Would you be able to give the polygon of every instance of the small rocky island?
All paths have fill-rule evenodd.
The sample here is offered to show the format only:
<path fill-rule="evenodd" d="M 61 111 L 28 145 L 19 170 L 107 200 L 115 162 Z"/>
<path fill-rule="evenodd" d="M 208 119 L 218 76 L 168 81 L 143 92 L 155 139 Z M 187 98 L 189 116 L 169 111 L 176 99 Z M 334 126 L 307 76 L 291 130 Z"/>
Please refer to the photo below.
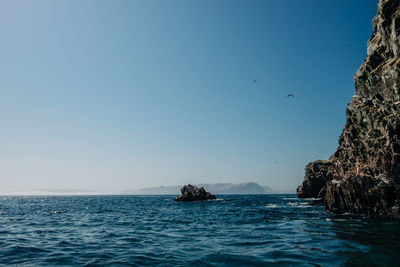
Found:
<path fill-rule="evenodd" d="M 216 196 L 208 192 L 202 187 L 199 188 L 195 186 L 189 184 L 184 186 L 181 189 L 181 195 L 178 196 L 173 200 L 178 201 L 184 201 L 188 202 L 192 201 L 196 201 L 211 200 L 216 199 Z"/>
<path fill-rule="evenodd" d="M 347 120 L 339 140 L 339 145 L 336 152 L 327 160 L 309 163 L 306 167 L 304 182 L 297 189 L 298 198 L 322 198 L 326 210 L 335 214 L 347 213 L 400 218 L 400 0 L 379 0 L 377 16 L 372 21 L 373 31 L 367 47 L 367 56 L 363 63 L 354 76 L 356 91 L 346 110 Z"/>

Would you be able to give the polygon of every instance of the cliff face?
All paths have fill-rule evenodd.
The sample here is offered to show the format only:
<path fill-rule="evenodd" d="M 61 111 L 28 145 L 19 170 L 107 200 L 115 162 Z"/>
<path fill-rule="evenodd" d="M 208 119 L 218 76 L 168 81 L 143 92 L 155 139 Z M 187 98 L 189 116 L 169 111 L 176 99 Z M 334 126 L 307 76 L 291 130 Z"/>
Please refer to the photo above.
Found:
<path fill-rule="evenodd" d="M 378 215 L 400 217 L 400 100 L 399 96 L 400 84 L 400 0 L 379 0 L 377 16 L 372 20 L 373 32 L 368 44 L 366 58 L 354 77 L 356 91 L 351 102 L 346 109 L 347 121 L 340 137 L 337 151 L 326 161 L 319 161 L 308 164 L 306 168 L 306 173 L 303 183 L 297 190 L 298 197 L 323 197 L 327 211 L 334 213 L 343 213 L 347 212 L 357 214 Z"/>

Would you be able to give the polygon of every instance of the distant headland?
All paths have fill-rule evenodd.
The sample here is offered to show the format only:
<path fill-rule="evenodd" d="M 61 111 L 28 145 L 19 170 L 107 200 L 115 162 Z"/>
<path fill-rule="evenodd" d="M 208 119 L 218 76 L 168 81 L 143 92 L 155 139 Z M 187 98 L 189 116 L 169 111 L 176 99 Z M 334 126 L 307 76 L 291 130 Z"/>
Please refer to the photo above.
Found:
<path fill-rule="evenodd" d="M 221 195 L 222 194 L 269 194 L 292 193 L 296 193 L 293 191 L 281 191 L 272 189 L 267 186 L 262 186 L 255 182 L 247 182 L 238 184 L 228 183 L 204 184 L 197 184 L 194 186 L 200 187 L 204 187 L 208 191 L 213 194 Z M 162 186 L 142 188 L 142 189 L 124 192 L 129 194 L 144 195 L 176 195 L 180 194 L 180 190 L 183 185 L 178 185 L 174 186 Z"/>

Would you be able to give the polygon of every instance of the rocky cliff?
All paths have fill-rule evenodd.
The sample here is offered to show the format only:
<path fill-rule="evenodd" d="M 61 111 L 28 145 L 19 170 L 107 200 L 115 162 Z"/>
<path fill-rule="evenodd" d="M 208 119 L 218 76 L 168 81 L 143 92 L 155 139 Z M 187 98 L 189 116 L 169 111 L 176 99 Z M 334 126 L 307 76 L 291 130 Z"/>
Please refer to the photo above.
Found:
<path fill-rule="evenodd" d="M 379 0 L 377 14 L 372 22 L 373 32 L 367 46 L 367 57 L 354 76 L 356 91 L 346 110 L 347 120 L 339 140 L 339 145 L 336 152 L 327 161 L 316 161 L 307 165 L 305 177 L 303 183 L 297 190 L 298 197 L 322 197 L 327 211 L 334 213 L 348 213 L 396 217 L 400 219 L 400 100 L 399 96 L 400 82 L 400 0 Z"/>

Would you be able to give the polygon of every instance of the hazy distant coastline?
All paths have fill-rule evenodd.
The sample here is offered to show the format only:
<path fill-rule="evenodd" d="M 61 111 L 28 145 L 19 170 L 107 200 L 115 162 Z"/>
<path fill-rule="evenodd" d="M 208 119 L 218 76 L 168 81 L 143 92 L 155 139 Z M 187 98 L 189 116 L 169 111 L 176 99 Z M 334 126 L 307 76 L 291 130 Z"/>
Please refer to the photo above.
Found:
<path fill-rule="evenodd" d="M 213 194 L 283 194 L 287 193 L 290 194 L 296 192 L 293 190 L 282 191 L 273 189 L 267 186 L 263 186 L 255 182 L 247 182 L 238 184 L 228 183 L 204 184 L 194 184 L 199 187 L 203 187 L 209 192 Z M 180 194 L 180 189 L 183 185 L 177 185 L 173 186 L 164 186 L 148 187 L 136 190 L 127 191 L 123 193 L 129 194 L 140 195 L 176 195 Z"/>
<path fill-rule="evenodd" d="M 41 188 L 30 190 L 23 190 L 7 192 L 0 192 L 0 195 L 65 195 L 63 196 L 72 195 L 180 195 L 180 188 L 184 185 L 175 185 L 173 186 L 159 186 L 149 187 L 133 190 L 108 192 L 104 192 L 82 189 L 72 189 L 50 188 Z M 279 190 L 273 189 L 267 186 L 263 186 L 255 182 L 246 182 L 242 183 L 226 183 L 204 184 L 193 184 L 196 186 L 205 188 L 209 193 L 221 195 L 236 194 L 242 195 L 249 194 L 295 194 L 295 190 Z"/>
<path fill-rule="evenodd" d="M 37 188 L 39 189 L 27 190 L 21 190 L 5 192 L 0 192 L 0 195 L 13 195 L 17 196 L 42 195 L 96 195 L 101 193 L 92 190 L 80 189 L 76 189 L 48 188 Z"/>

